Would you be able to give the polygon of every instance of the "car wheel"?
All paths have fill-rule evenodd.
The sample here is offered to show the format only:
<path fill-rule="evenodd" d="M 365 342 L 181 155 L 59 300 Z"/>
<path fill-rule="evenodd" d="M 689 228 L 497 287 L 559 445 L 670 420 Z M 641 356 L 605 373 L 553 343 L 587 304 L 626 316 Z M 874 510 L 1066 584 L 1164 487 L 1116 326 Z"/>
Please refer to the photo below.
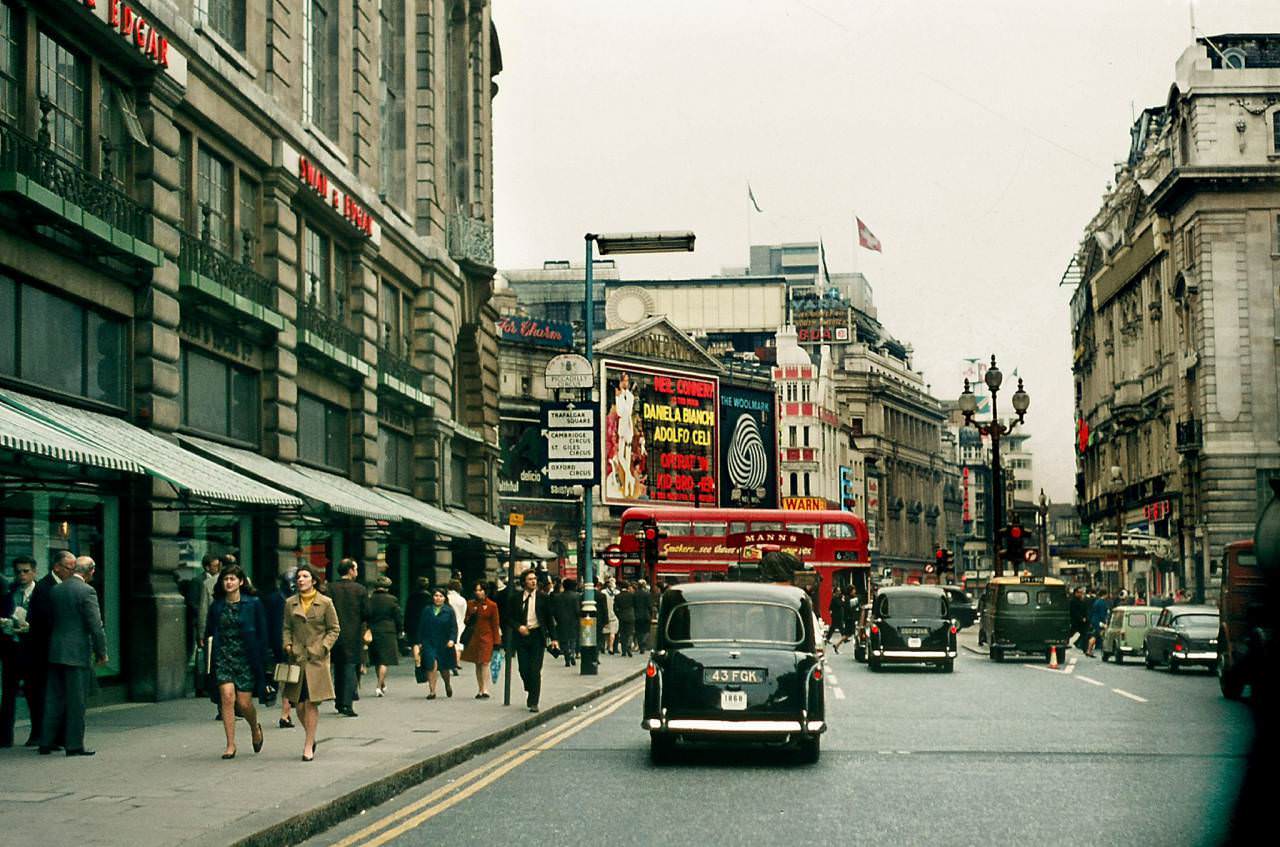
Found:
<path fill-rule="evenodd" d="M 991 660 L 998 663 L 1002 663 L 1004 660 L 1004 651 L 1002 647 L 992 646 L 990 650 L 990 656 Z"/>
<path fill-rule="evenodd" d="M 1118 647 L 1113 654 L 1113 658 L 1116 664 L 1120 665 L 1124 663 L 1124 655 Z"/>
<path fill-rule="evenodd" d="M 1180 664 L 1174 659 L 1171 656 L 1168 662 L 1168 669 L 1171 674 L 1176 674 L 1180 672 Z"/>
<path fill-rule="evenodd" d="M 945 673 L 952 673 L 954 670 L 954 659 L 949 659 L 942 663 L 941 664 L 941 670 Z"/>
<path fill-rule="evenodd" d="M 986 644 L 986 639 L 984 631 L 981 628 L 978 634 L 978 645 L 982 646 Z"/>
<path fill-rule="evenodd" d="M 1242 700 L 1244 686 L 1243 675 L 1236 669 L 1229 664 L 1225 653 L 1220 652 L 1216 665 L 1217 674 L 1221 691 L 1224 697 L 1231 700 Z M 1224 638 L 1220 635 L 1220 642 Z"/>
<path fill-rule="evenodd" d="M 651 733 L 650 759 L 652 763 L 658 765 L 668 764 L 674 761 L 676 756 L 676 738 L 667 733 Z"/>
<path fill-rule="evenodd" d="M 1147 649 L 1144 656 L 1144 660 L 1145 664 L 1148 669 L 1156 669 L 1156 662 L 1154 657 L 1149 648 Z"/>
<path fill-rule="evenodd" d="M 873 672 L 879 672 L 881 669 L 881 663 L 878 659 L 872 658 L 868 658 L 867 663 L 869 669 Z"/>
<path fill-rule="evenodd" d="M 867 662 L 865 647 L 860 646 L 855 646 L 854 655 L 855 662 Z"/>
<path fill-rule="evenodd" d="M 820 736 L 812 736 L 814 737 L 803 738 L 797 742 L 795 751 L 797 761 L 802 764 L 815 764 L 819 761 L 820 755 Z"/>

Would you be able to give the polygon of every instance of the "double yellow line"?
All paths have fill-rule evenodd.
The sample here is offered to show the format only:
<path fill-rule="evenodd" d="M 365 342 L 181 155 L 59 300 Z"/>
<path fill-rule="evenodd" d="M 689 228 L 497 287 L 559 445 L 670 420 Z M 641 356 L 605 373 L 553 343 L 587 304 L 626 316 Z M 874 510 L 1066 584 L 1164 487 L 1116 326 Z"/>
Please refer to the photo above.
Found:
<path fill-rule="evenodd" d="M 643 687 L 636 686 L 607 697 L 599 706 L 588 713 L 575 716 L 562 725 L 542 733 L 531 740 L 475 768 L 424 797 L 403 807 L 337 843 L 333 847 L 379 847 L 472 796 L 540 753 L 552 748 L 591 725 L 607 717 L 643 692 Z"/>

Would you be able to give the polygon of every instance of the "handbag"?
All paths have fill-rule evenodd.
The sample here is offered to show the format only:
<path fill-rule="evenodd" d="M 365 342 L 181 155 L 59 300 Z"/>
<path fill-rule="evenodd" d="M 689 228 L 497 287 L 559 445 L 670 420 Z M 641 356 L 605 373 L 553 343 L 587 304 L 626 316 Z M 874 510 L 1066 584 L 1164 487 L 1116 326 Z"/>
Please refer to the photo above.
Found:
<path fill-rule="evenodd" d="M 301 681 L 301 666 L 289 663 L 276 663 L 272 676 L 275 682 L 282 684 L 295 684 Z"/>
<path fill-rule="evenodd" d="M 465 645 L 469 643 L 474 633 L 474 621 L 466 624 L 459 638 L 459 643 L 465 646 Z"/>

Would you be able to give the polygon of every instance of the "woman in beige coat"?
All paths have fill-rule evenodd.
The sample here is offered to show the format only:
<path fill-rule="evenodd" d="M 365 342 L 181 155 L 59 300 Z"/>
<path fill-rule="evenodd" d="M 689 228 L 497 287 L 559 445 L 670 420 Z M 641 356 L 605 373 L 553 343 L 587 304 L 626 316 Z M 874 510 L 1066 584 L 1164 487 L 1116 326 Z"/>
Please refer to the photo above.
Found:
<path fill-rule="evenodd" d="M 302 667 L 300 682 L 285 685 L 283 694 L 297 709 L 305 730 L 305 738 L 302 760 L 313 761 L 319 712 L 318 703 L 335 699 L 329 654 L 340 633 L 338 617 L 332 601 L 318 592 L 316 574 L 309 565 L 300 565 L 295 576 L 298 592 L 284 602 L 283 647 L 287 660 Z"/>

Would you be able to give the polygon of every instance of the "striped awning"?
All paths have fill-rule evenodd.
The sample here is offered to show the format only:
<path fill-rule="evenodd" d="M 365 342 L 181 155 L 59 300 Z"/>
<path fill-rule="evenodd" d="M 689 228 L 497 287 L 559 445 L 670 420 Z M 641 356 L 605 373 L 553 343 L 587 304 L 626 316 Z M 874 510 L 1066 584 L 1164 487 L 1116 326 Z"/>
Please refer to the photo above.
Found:
<path fill-rule="evenodd" d="M 467 537 L 471 534 L 466 525 L 445 511 L 401 492 L 378 488 L 376 493 L 390 501 L 405 519 L 432 531 L 452 537 Z"/>
<path fill-rule="evenodd" d="M 372 489 L 363 487 L 347 478 L 293 464 L 282 463 L 250 451 L 186 435 L 180 439 L 202 453 L 231 465 L 241 471 L 285 489 L 339 513 L 373 520 L 390 521 L 399 519 L 392 505 Z"/>
<path fill-rule="evenodd" d="M 509 537 L 508 530 L 497 526 L 467 512 L 456 509 L 448 509 L 448 514 L 466 527 L 470 536 L 491 545 L 499 547 L 507 547 L 509 543 Z"/>
<path fill-rule="evenodd" d="M 24 415 L 49 431 L 61 433 L 89 447 L 103 457 L 102 461 L 89 462 L 90 454 L 84 454 L 84 459 L 66 459 L 150 475 L 170 483 L 181 492 L 209 500 L 282 507 L 296 507 L 302 505 L 299 499 L 223 467 L 120 418 L 71 406 L 5 389 L 0 392 L 0 407 Z M 60 442 L 49 440 L 44 442 L 46 455 L 57 457 Z"/>
<path fill-rule="evenodd" d="M 531 539 L 517 534 L 517 550 L 521 553 L 530 558 L 545 560 L 556 558 L 556 554 L 548 548 Z"/>
<path fill-rule="evenodd" d="M 131 460 L 104 449 L 57 425 L 52 421 L 25 411 L 8 403 L 4 394 L 0 392 L 0 448 L 74 464 L 81 464 L 110 470 L 127 472 L 141 475 L 146 473 L 145 469 Z"/>

